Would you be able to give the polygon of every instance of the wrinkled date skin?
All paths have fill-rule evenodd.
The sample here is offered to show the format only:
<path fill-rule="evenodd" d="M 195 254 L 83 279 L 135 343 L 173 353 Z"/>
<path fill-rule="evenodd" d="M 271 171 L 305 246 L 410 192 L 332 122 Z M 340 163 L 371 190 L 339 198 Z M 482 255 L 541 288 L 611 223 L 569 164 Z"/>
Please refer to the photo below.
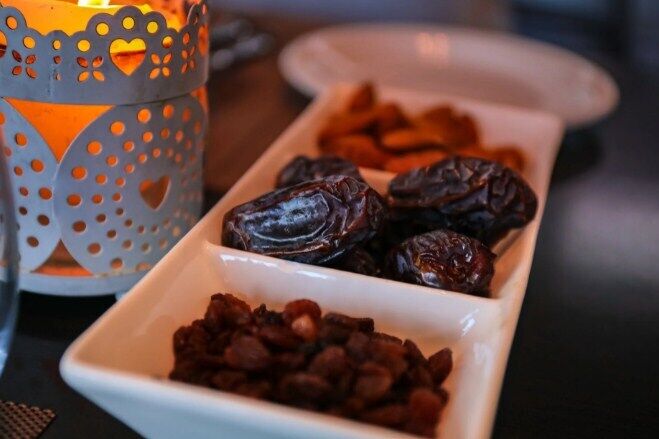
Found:
<path fill-rule="evenodd" d="M 510 229 L 522 227 L 534 218 L 537 208 L 537 198 L 533 191 L 517 173 L 495 162 L 477 158 L 455 156 L 426 167 L 420 168 L 397 176 L 390 183 L 388 200 L 393 221 L 421 226 L 427 230 L 448 229 L 473 237 L 490 246 L 502 238 Z"/>
<path fill-rule="evenodd" d="M 326 265 L 336 260 L 358 245 L 371 239 L 381 228 L 387 214 L 385 202 L 379 194 L 365 183 L 352 177 L 340 175 L 328 177 L 273 191 L 245 204 L 235 207 L 224 216 L 222 240 L 223 245 L 269 256 L 310 264 Z"/>
<path fill-rule="evenodd" d="M 495 256 L 490 250 L 477 240 L 448 230 L 437 230 L 410 238 L 391 250 L 387 256 L 386 265 L 387 275 L 393 279 L 425 286 L 482 296 L 489 296 L 489 285 L 494 273 L 494 262 Z"/>
<path fill-rule="evenodd" d="M 363 180 L 356 166 L 349 161 L 336 156 L 327 155 L 314 159 L 303 156 L 297 156 L 283 168 L 278 175 L 276 182 L 276 187 L 281 188 L 295 185 L 304 182 L 334 175 L 345 175 L 350 176 L 358 180 Z"/>

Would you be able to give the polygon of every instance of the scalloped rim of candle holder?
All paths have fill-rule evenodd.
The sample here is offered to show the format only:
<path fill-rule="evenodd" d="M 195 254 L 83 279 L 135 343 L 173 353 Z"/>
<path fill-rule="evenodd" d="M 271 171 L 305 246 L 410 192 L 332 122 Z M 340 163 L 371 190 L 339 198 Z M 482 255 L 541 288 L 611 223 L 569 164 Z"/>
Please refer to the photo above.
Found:
<path fill-rule="evenodd" d="M 168 28 L 165 16 L 157 11 L 145 13 L 131 5 L 122 7 L 113 15 L 101 12 L 92 16 L 84 30 L 70 35 L 58 30 L 43 35 L 27 25 L 25 18 L 18 8 L 0 5 L 0 32 L 6 40 L 6 50 L 0 57 L 0 96 L 41 102 L 75 104 L 129 105 L 162 100 L 188 94 L 203 86 L 208 79 L 209 17 L 207 1 L 203 0 L 190 6 L 185 24 L 178 30 Z M 122 56 L 133 57 L 127 66 L 122 61 L 120 53 L 112 53 L 111 47 L 114 43 L 126 49 L 131 43 L 146 47 L 144 52 L 131 52 Z M 132 19 L 129 26 L 124 25 L 125 19 Z"/>

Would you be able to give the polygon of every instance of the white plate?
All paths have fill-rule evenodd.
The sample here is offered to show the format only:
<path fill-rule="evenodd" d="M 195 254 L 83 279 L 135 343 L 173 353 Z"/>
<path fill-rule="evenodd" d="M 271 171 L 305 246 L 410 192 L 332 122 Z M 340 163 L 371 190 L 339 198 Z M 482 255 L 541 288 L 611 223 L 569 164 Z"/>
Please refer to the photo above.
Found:
<path fill-rule="evenodd" d="M 506 34 L 447 26 L 392 24 L 357 24 L 326 28 L 298 37 L 282 51 L 279 64 L 284 77 L 296 88 L 306 94 L 312 96 L 338 82 L 351 82 L 371 80 L 378 84 L 460 96 L 542 110 L 558 115 L 571 128 L 593 123 L 611 112 L 617 104 L 619 96 L 615 82 L 604 70 L 581 57 L 558 47 Z"/>
<path fill-rule="evenodd" d="M 272 189 L 276 172 L 297 153 L 316 154 L 315 137 L 321 124 L 344 104 L 351 89 L 343 85 L 318 98 L 271 147 L 197 226 L 121 301 L 108 311 L 67 350 L 60 365 L 63 378 L 75 389 L 143 435 L 157 438 L 273 437 L 322 438 L 336 437 L 354 438 L 410 437 L 380 428 L 167 380 L 166 376 L 173 366 L 172 335 L 178 327 L 202 316 L 212 293 L 230 291 L 255 306 L 262 303 L 279 308 L 290 299 L 306 297 L 317 301 L 324 310 L 374 317 L 377 329 L 417 341 L 426 355 L 448 345 L 454 352 L 455 367 L 446 384 L 451 396 L 438 431 L 445 438 L 485 438 L 490 434 L 508 354 L 526 286 L 554 159 L 563 131 L 562 123 L 553 116 L 464 100 L 448 100 L 462 110 L 471 112 L 480 123 L 486 143 L 516 143 L 523 147 L 529 159 L 526 176 L 539 198 L 538 216 L 517 235 L 497 261 L 493 287 L 495 299 L 481 298 L 280 260 L 218 246 L 222 216 L 228 209 Z M 398 100 L 410 111 L 447 101 L 440 96 L 384 89 L 383 97 Z M 384 188 L 391 174 L 363 169 L 363 176 L 377 188 Z"/>

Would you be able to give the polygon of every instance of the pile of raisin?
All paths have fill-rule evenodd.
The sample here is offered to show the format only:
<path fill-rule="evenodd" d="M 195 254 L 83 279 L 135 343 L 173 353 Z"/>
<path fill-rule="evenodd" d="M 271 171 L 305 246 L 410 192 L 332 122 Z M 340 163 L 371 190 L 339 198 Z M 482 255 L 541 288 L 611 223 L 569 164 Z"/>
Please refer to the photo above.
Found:
<path fill-rule="evenodd" d="M 440 415 L 448 400 L 448 394 L 442 385 L 452 368 L 452 352 L 446 348 L 426 358 L 413 341 L 374 331 L 374 320 L 367 318 L 356 318 L 336 313 L 322 315 L 320 307 L 313 301 L 302 299 L 287 303 L 282 313 L 268 310 L 264 304 L 252 310 L 248 304 L 229 294 L 214 294 L 203 318 L 179 329 L 174 335 L 175 366 L 170 375 L 171 379 L 369 423 L 427 437 L 434 436 Z"/>
<path fill-rule="evenodd" d="M 323 156 L 314 159 L 298 156 L 281 170 L 276 182 L 278 189 L 233 209 L 225 215 L 223 226 L 223 245 L 279 258 L 335 268 L 360 274 L 387 278 L 420 285 L 482 296 L 490 295 L 490 282 L 494 274 L 494 255 L 489 249 L 514 228 L 522 227 L 532 220 L 537 210 L 537 199 L 532 189 L 515 171 L 498 163 L 480 158 L 453 156 L 430 165 L 397 175 L 390 183 L 385 200 L 363 180 L 357 168 L 347 160 L 332 156 Z"/>

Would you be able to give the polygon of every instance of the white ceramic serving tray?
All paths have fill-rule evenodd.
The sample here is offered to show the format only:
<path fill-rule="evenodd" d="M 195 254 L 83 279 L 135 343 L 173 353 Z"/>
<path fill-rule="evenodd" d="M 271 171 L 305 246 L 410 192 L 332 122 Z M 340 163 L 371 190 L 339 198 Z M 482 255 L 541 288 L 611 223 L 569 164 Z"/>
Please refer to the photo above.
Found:
<path fill-rule="evenodd" d="M 455 98 L 385 89 L 380 91 L 383 98 L 399 101 L 410 112 L 441 103 L 450 103 L 474 115 L 488 144 L 513 143 L 523 148 L 529 161 L 524 175 L 539 197 L 539 211 L 534 221 L 508 238 L 497 261 L 492 298 L 482 298 L 274 259 L 219 246 L 222 217 L 230 208 L 271 190 L 278 170 L 297 154 L 316 155 L 315 135 L 328 116 L 342 108 L 352 88 L 344 84 L 322 95 L 300 116 L 211 211 L 132 291 L 89 328 L 66 352 L 60 365 L 63 378 L 75 389 L 143 435 L 156 438 L 277 437 L 318 438 L 373 438 L 410 436 L 376 427 L 172 381 L 166 378 L 173 365 L 172 336 L 176 329 L 202 316 L 213 292 L 231 292 L 256 307 L 260 302 L 279 309 L 288 301 L 303 297 L 317 301 L 324 310 L 375 318 L 376 329 L 415 340 L 426 355 L 448 346 L 454 351 L 454 368 L 445 385 L 451 396 L 437 432 L 442 438 L 484 438 L 490 435 L 509 351 L 525 291 L 555 155 L 564 130 L 561 122 L 554 116 Z M 391 174 L 362 169 L 364 177 L 378 190 L 385 189 Z"/>

